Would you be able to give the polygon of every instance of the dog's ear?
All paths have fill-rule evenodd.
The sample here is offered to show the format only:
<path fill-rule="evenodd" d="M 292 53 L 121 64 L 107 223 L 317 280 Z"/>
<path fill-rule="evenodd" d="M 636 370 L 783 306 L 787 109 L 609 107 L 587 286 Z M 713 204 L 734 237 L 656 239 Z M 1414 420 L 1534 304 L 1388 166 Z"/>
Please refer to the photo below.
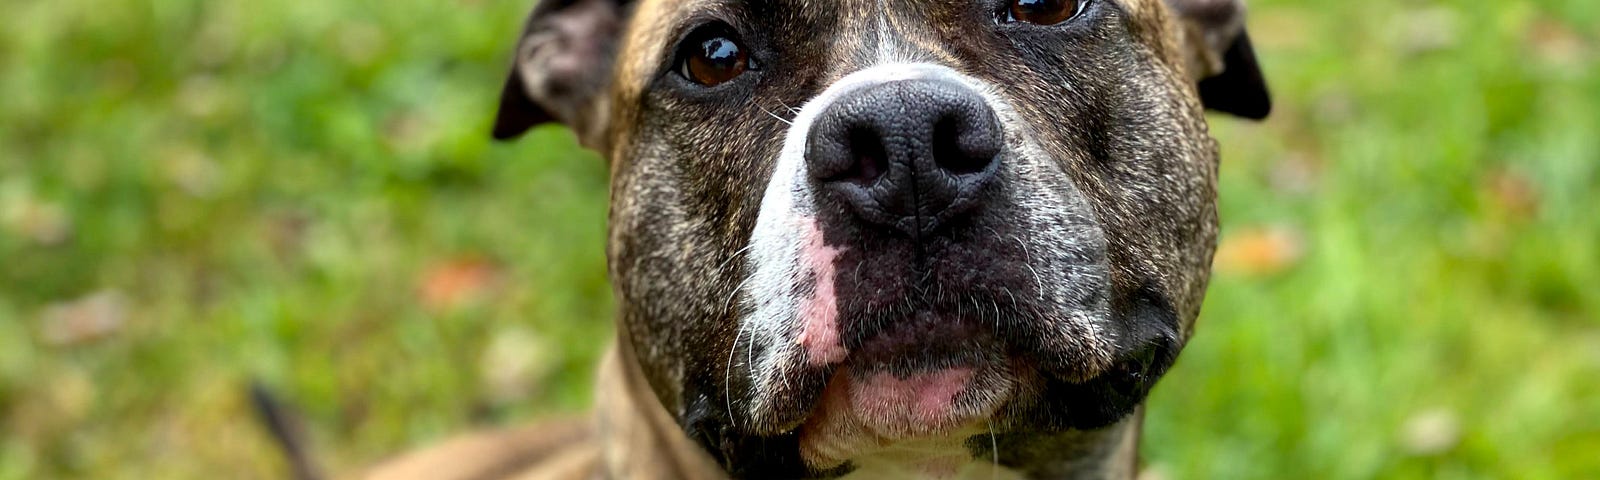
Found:
<path fill-rule="evenodd" d="M 554 121 L 569 125 L 584 138 L 599 128 L 603 115 L 601 101 L 608 84 L 626 11 L 632 0 L 541 0 L 527 20 L 517 46 L 511 71 L 503 89 L 492 134 L 495 139 L 504 140 L 515 138 L 535 125 Z"/>
<path fill-rule="evenodd" d="M 1207 108 L 1251 119 L 1263 119 L 1271 112 L 1271 102 L 1266 83 L 1258 63 L 1244 23 L 1245 11 L 1243 0 L 1166 0 L 1183 25 L 1190 57 L 1190 67 L 1198 76 L 1198 89 L 1203 104 Z"/>

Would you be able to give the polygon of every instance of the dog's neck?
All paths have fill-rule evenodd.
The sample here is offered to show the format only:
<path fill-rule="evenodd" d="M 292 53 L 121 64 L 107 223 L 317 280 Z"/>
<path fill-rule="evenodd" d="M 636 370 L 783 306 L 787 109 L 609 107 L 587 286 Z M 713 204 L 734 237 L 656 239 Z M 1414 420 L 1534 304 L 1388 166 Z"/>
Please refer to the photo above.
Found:
<path fill-rule="evenodd" d="M 625 346 L 613 344 L 605 355 L 598 372 L 596 396 L 597 437 L 602 450 L 603 478 L 662 480 L 724 478 L 723 471 L 701 447 L 693 442 L 656 399 L 635 360 Z M 1142 418 L 1142 409 L 1122 422 L 1100 430 L 1067 432 L 1046 438 L 1001 436 L 994 445 L 1001 463 L 1012 467 L 1001 478 L 1087 478 L 1130 479 L 1136 476 L 1138 439 Z M 860 471 L 846 478 L 880 478 L 876 472 Z M 971 470 L 981 478 L 991 478 L 989 469 Z"/>
<path fill-rule="evenodd" d="M 688 437 L 656 398 L 628 347 L 615 342 L 607 349 L 599 368 L 595 392 L 596 420 L 596 438 L 601 448 L 601 478 L 620 479 L 669 480 L 725 478 L 723 471 L 708 454 Z"/>

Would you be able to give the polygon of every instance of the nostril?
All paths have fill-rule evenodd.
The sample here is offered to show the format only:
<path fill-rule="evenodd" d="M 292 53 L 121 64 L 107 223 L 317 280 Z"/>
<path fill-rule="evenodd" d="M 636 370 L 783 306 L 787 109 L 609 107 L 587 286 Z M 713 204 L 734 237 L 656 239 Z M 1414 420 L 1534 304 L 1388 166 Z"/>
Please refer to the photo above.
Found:
<path fill-rule="evenodd" d="M 953 174 L 961 175 L 981 172 L 991 164 L 999 153 L 998 134 L 992 124 L 965 118 L 960 113 L 951 113 L 942 116 L 933 124 L 932 137 L 932 152 L 936 164 L 941 168 Z"/>
<path fill-rule="evenodd" d="M 849 159 L 848 168 L 823 180 L 831 182 L 849 182 L 864 186 L 872 184 L 888 169 L 888 154 L 880 136 L 869 128 L 858 126 L 847 130 L 846 137 L 847 154 Z"/>

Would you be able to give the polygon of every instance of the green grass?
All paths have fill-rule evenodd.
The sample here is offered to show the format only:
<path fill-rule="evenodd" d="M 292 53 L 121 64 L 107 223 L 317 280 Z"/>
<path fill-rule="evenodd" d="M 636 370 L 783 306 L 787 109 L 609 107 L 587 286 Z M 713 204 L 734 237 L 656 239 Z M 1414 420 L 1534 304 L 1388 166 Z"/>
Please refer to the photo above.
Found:
<path fill-rule="evenodd" d="M 583 408 L 593 358 L 609 334 L 611 305 L 603 262 L 606 167 L 562 130 L 547 126 L 516 144 L 491 144 L 485 135 L 509 48 L 528 0 L 202 2 L 197 0 L 63 1 L 9 3 L 0 24 L 0 478 L 277 478 L 285 470 L 241 396 L 249 378 L 262 378 L 304 412 L 323 458 L 341 470 L 465 429 Z M 1240 244 L 1264 229 L 1281 233 L 1297 251 L 1266 268 L 1222 268 L 1213 282 L 1197 336 L 1153 396 L 1144 442 L 1146 463 L 1169 478 L 1579 478 L 1600 476 L 1600 177 L 1600 7 L 1588 0 L 1343 2 L 1257 1 L 1251 24 L 1280 108 L 1262 125 L 1214 118 L 1224 152 L 1222 202 L 1225 241 Z M 96 338 L 60 339 L 61 306 L 98 293 L 121 326 Z M 454 302 L 437 298 L 453 284 L 471 293 Z"/>

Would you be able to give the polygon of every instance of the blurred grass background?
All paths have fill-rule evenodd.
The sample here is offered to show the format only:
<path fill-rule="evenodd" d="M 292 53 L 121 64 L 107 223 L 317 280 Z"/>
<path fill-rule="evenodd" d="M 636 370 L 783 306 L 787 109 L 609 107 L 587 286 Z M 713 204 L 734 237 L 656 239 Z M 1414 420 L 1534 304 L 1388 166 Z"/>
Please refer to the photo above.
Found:
<path fill-rule="evenodd" d="M 514 145 L 487 142 L 488 125 L 514 37 L 531 0 L 285 0 L 274 2 L 9 0 L 0 25 L 0 478 L 279 478 L 286 470 L 246 405 L 245 384 L 259 377 L 304 412 L 324 461 L 342 472 L 464 429 L 583 409 L 592 361 L 612 328 L 603 254 L 605 169 L 558 127 L 544 127 Z M 1600 5 L 1589 0 L 1329 2 L 1256 0 L 1250 24 L 1277 98 L 1278 112 L 1262 125 L 1215 117 L 1222 150 L 1223 244 L 1198 334 L 1152 399 L 1143 447 L 1151 476 L 1162 478 L 1600 478 L 1600 21 Z"/>

